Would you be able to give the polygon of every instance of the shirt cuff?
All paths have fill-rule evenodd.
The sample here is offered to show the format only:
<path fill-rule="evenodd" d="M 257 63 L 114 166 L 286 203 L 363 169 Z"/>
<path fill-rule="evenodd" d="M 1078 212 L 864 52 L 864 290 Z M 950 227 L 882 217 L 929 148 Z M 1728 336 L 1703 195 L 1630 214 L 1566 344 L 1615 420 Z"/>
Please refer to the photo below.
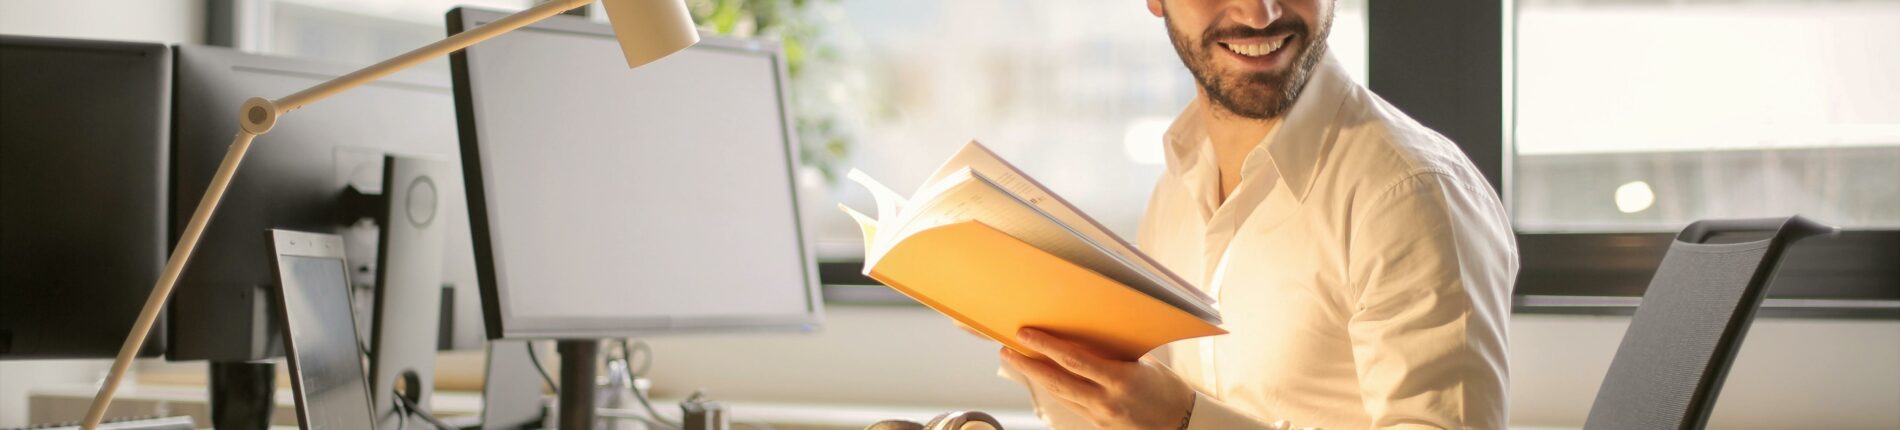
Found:
<path fill-rule="evenodd" d="M 1278 421 L 1269 423 L 1234 409 L 1224 403 L 1200 393 L 1196 393 L 1195 401 L 1186 430 L 1243 429 L 1278 430 L 1287 430 L 1295 428 L 1285 421 Z"/>

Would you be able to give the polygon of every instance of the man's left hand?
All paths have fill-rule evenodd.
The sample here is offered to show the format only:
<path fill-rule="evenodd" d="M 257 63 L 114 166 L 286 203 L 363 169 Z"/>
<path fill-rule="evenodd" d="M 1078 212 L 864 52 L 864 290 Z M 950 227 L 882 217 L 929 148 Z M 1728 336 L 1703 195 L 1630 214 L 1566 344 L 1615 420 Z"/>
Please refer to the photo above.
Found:
<path fill-rule="evenodd" d="M 1046 356 L 1048 360 L 1033 359 L 1004 347 L 1001 352 L 1003 362 L 1020 372 L 1034 385 L 1102 429 L 1175 429 L 1184 427 L 1195 398 L 1194 391 L 1169 370 L 1141 361 L 1126 361 L 1110 358 L 1085 345 L 1032 328 L 1024 328 L 1016 335 L 1024 345 Z"/>

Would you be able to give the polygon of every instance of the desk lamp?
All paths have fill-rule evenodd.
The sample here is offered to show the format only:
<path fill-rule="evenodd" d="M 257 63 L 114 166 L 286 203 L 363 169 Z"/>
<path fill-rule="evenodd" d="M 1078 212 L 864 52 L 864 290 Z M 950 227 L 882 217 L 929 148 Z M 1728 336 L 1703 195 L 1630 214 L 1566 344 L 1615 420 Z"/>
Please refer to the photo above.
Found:
<path fill-rule="evenodd" d="M 300 91 L 279 99 L 251 98 L 241 105 L 239 116 L 240 128 L 200 202 L 189 221 L 88 412 L 83 425 L 84 430 L 96 430 L 126 371 L 142 346 L 172 290 L 254 138 L 268 132 L 282 115 L 342 92 L 434 58 L 442 56 L 555 15 L 589 4 L 593 0 L 552 0 Z M 697 43 L 700 37 L 682 0 L 601 0 L 630 69 L 639 67 Z"/>

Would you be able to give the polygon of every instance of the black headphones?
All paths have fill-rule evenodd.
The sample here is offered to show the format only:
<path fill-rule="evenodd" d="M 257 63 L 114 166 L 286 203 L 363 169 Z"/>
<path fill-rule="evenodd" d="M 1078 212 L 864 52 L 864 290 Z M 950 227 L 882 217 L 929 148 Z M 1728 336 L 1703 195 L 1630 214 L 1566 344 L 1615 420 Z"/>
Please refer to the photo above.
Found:
<path fill-rule="evenodd" d="M 918 424 L 914 422 L 898 420 L 887 420 L 876 423 L 866 428 L 866 430 L 1004 430 L 999 422 L 992 416 L 986 413 L 977 411 L 956 411 L 940 415 L 925 424 Z"/>

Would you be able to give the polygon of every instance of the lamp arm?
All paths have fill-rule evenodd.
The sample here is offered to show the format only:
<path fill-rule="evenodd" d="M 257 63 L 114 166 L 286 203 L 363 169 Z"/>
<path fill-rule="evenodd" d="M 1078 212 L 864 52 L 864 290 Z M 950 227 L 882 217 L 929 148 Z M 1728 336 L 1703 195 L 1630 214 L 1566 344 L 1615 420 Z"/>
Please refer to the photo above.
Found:
<path fill-rule="evenodd" d="M 130 333 L 125 340 L 107 376 L 89 408 L 84 428 L 94 430 L 101 420 L 124 374 L 141 348 L 189 258 L 197 245 L 205 227 L 216 208 L 256 134 L 241 129 L 234 138 L 233 142 L 179 240 Z"/>
<path fill-rule="evenodd" d="M 240 128 L 176 245 L 91 405 L 81 427 L 86 430 L 96 430 L 125 374 L 143 345 L 209 223 L 253 140 L 271 129 L 279 116 L 336 94 L 544 19 L 587 4 L 593 0 L 554 0 L 513 14 L 314 86 L 274 101 L 262 98 L 253 98 L 245 102 L 239 111 Z"/>

